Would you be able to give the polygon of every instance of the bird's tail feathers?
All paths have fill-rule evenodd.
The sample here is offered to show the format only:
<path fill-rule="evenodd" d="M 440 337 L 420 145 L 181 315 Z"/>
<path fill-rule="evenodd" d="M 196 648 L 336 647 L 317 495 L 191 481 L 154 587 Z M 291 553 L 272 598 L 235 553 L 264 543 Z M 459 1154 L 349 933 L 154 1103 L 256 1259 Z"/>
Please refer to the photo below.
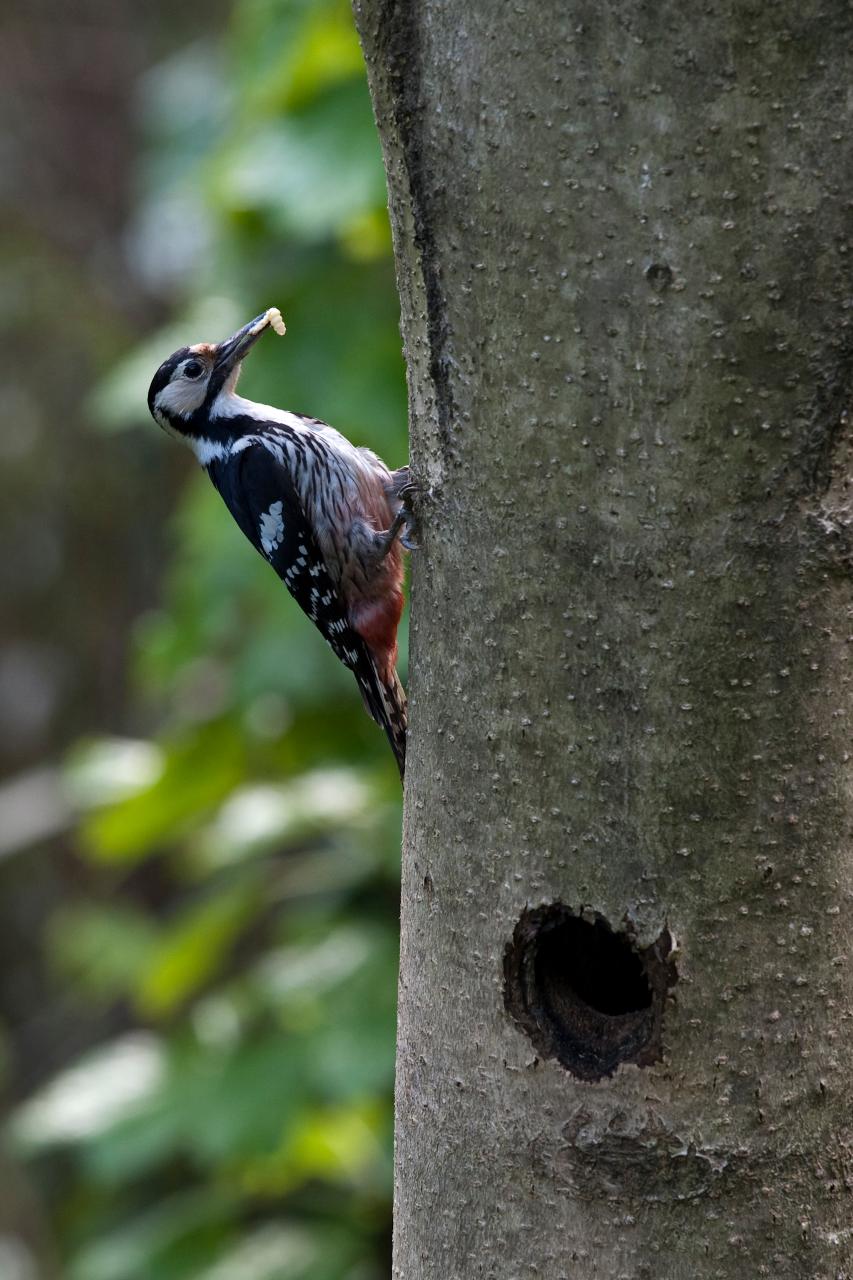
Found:
<path fill-rule="evenodd" d="M 380 673 L 374 660 L 370 657 L 367 664 L 368 671 L 358 673 L 359 685 L 367 712 L 384 730 L 397 761 L 401 779 L 404 777 L 405 767 L 407 727 L 407 701 L 404 689 L 396 673 L 393 669 L 385 676 Z"/>

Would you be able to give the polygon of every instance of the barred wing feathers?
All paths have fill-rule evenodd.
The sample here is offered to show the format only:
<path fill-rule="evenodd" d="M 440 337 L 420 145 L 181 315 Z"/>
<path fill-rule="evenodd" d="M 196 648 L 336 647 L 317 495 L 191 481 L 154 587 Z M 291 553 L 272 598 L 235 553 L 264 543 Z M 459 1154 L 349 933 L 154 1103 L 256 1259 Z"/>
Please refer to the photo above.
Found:
<path fill-rule="evenodd" d="M 260 441 L 208 465 L 210 477 L 245 536 L 270 563 L 301 608 L 314 623 L 341 662 L 355 674 L 366 710 L 385 731 L 402 775 L 404 771 L 407 720 L 405 694 L 394 672 L 388 681 L 382 679 L 368 645 L 350 623 L 312 529 L 305 516 L 289 471 Z"/>

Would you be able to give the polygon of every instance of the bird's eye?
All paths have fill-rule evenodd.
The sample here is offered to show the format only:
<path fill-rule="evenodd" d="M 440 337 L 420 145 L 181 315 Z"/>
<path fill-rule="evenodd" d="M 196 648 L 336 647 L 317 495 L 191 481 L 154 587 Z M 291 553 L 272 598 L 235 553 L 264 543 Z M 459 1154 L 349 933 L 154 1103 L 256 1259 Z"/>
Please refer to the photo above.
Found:
<path fill-rule="evenodd" d="M 184 365 L 183 372 L 184 376 L 191 379 L 197 379 L 204 371 L 204 366 L 200 361 L 194 360 L 190 360 Z"/>

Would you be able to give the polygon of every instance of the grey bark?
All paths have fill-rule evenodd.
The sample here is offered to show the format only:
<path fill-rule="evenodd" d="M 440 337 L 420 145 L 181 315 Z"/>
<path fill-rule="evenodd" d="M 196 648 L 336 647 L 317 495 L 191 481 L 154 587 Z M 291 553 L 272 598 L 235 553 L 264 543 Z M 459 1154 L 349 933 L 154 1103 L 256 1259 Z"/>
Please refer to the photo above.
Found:
<path fill-rule="evenodd" d="M 421 551 L 414 557 L 410 744 L 406 796 L 397 1100 L 395 1275 L 404 1280 L 463 1278 L 853 1277 L 851 1178 L 853 806 L 851 753 L 850 234 L 851 7 L 841 0 L 490 3 L 486 0 L 357 0 L 356 9 L 388 171 L 410 385 L 413 466 L 423 485 Z M 616 930 L 638 965 L 657 957 L 653 1035 L 635 1059 L 592 1081 L 560 1061 L 560 1021 L 581 1040 L 628 1027 L 629 1014 L 582 990 L 552 945 L 511 973 L 518 947 L 552 902 Z M 618 973 L 597 969 L 587 980 L 619 984 Z"/>

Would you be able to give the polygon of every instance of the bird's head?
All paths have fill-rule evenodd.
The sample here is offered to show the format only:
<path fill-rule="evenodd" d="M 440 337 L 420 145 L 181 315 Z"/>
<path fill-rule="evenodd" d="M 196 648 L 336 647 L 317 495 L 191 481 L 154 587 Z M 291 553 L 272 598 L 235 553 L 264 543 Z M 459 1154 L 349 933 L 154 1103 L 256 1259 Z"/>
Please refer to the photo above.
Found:
<path fill-rule="evenodd" d="M 159 425 L 169 431 L 182 436 L 194 436 L 202 433 L 207 424 L 217 417 L 217 404 L 220 398 L 233 395 L 244 357 L 267 327 L 272 327 L 280 334 L 284 334 L 284 325 L 278 308 L 270 308 L 219 344 L 201 343 L 180 348 L 159 367 L 149 387 L 148 402 L 150 412 Z"/>

